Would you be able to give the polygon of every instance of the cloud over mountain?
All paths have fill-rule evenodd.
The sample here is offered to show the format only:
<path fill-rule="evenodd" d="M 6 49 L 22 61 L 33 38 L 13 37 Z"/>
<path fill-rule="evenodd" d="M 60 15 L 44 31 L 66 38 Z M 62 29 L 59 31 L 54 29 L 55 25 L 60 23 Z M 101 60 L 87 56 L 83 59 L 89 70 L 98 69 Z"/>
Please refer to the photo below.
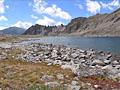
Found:
<path fill-rule="evenodd" d="M 72 18 L 70 14 L 59 7 L 57 5 L 53 4 L 51 6 L 47 5 L 49 4 L 43 0 L 34 0 L 33 9 L 35 12 L 42 14 L 46 14 L 51 16 L 52 17 L 58 17 L 62 19 L 69 20 Z"/>

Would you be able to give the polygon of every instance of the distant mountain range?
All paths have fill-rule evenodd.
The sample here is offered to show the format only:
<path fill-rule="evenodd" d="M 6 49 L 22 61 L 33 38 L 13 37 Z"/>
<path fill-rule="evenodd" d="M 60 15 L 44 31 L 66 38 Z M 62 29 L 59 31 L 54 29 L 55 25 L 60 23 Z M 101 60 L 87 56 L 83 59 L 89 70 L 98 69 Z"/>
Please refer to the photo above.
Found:
<path fill-rule="evenodd" d="M 66 34 L 73 35 L 90 36 L 120 36 L 120 8 L 115 11 L 109 14 L 97 14 L 93 16 L 87 17 L 89 18 L 83 17 L 79 17 L 71 20 L 71 21 L 68 25 L 64 26 L 65 25 L 55 26 L 44 26 L 36 24 L 37 25 L 32 26 L 26 30 L 23 34 L 26 35 L 26 34 L 33 35 L 39 34 L 44 35 L 61 35 Z"/>
<path fill-rule="evenodd" d="M 5 34 L 14 35 L 19 35 L 25 32 L 26 30 L 22 28 L 14 27 L 10 27 L 2 30 L 0 30 L 0 34 L 7 35 Z"/>

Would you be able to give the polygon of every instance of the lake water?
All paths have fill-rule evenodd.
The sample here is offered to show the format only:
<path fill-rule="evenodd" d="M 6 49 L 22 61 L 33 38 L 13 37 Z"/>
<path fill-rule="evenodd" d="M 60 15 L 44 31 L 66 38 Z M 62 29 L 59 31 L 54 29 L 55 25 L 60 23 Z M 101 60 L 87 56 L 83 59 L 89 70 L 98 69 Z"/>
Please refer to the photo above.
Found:
<path fill-rule="evenodd" d="M 30 39 L 30 41 L 25 41 L 22 43 L 29 43 L 33 42 L 31 43 L 38 42 L 52 44 L 66 45 L 67 46 L 71 47 L 75 47 L 83 49 L 91 49 L 91 48 L 99 50 L 108 51 L 115 53 L 120 53 L 120 37 L 87 37 L 71 36 L 72 37 L 68 36 L 64 37 L 66 36 L 58 36 L 60 37 L 56 36 L 58 37 L 46 37 Z"/>

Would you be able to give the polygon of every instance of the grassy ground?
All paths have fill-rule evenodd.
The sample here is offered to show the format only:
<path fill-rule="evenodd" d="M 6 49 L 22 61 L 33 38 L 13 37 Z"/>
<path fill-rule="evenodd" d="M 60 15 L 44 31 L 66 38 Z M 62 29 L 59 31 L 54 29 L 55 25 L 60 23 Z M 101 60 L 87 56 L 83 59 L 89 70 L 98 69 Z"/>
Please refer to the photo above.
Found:
<path fill-rule="evenodd" d="M 0 42 L 12 42 L 22 40 L 22 37 L 14 36 L 0 36 Z"/>
<path fill-rule="evenodd" d="M 61 73 L 65 76 L 69 76 L 62 82 L 64 83 L 67 82 L 71 82 L 67 80 L 66 80 L 67 78 L 71 78 L 72 80 L 73 76 L 73 75 L 70 70 L 63 70 L 58 67 L 60 66 L 50 66 L 48 67 L 45 63 L 41 63 L 37 64 L 24 62 L 20 61 L 8 60 L 3 60 L 5 61 L 0 61 L 0 87 L 4 88 L 4 89 L 8 87 L 11 87 L 12 89 L 21 90 L 21 89 L 29 87 L 33 85 L 41 85 L 45 83 L 39 79 L 44 75 L 51 75 L 57 77 L 55 76 L 59 73 Z M 54 79 L 58 81 L 59 82 L 61 82 L 57 80 L 57 78 Z"/>

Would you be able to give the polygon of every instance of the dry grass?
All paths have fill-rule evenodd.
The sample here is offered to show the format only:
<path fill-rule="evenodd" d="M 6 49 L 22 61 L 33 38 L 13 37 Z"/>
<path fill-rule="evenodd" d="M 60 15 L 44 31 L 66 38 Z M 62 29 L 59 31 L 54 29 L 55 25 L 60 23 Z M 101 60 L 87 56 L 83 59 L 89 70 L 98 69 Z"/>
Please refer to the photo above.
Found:
<path fill-rule="evenodd" d="M 74 77 L 71 71 L 69 70 L 63 70 L 58 66 L 49 66 L 49 67 L 44 63 L 36 63 L 38 64 L 27 62 L 22 61 L 8 60 L 2 60 L 4 61 L 0 61 L 0 87 L 4 88 L 4 89 L 8 87 L 12 87 L 12 88 L 16 89 L 20 88 L 18 89 L 26 88 L 26 86 L 29 86 L 35 84 L 44 84 L 43 80 L 42 82 L 40 78 L 44 75 L 46 74 L 47 75 L 52 75 L 56 77 L 56 76 L 58 73 L 62 73 L 65 76 L 70 76 L 64 79 L 66 80 L 62 82 L 65 83 L 67 80 L 69 83 L 69 79 L 68 81 L 67 78 L 71 78 L 72 79 Z M 55 78 L 56 80 L 58 79 L 56 78 Z"/>
<path fill-rule="evenodd" d="M 91 83 L 93 86 L 94 88 L 94 85 L 99 85 L 99 88 L 96 88 L 96 90 L 100 89 L 101 90 L 112 90 L 113 88 L 117 88 L 115 89 L 120 90 L 120 83 L 119 83 L 116 81 L 114 81 L 103 76 L 91 76 L 87 77 L 84 77 L 80 78 L 80 80 L 86 82 L 87 83 Z"/>
<path fill-rule="evenodd" d="M 0 42 L 16 42 L 24 40 L 28 40 L 28 38 L 40 38 L 45 37 L 47 36 L 35 35 L 25 35 L 11 36 L 4 36 L 0 35 Z"/>
<path fill-rule="evenodd" d="M 17 36 L 0 36 L 0 42 L 6 42 L 11 41 L 9 42 L 14 41 L 15 41 L 19 39 Z"/>

